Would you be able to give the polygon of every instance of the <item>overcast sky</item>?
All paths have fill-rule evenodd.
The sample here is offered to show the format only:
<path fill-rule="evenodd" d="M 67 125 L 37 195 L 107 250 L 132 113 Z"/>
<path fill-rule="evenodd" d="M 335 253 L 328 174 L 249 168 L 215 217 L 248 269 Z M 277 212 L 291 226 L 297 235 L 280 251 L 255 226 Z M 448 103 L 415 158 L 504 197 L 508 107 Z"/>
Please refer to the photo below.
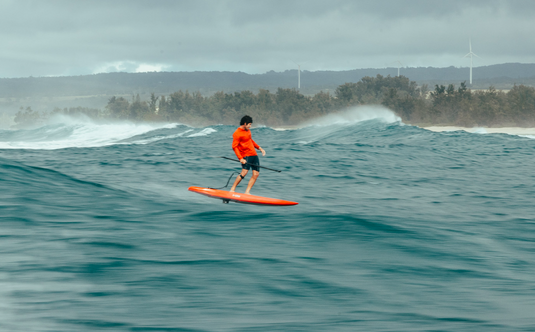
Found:
<path fill-rule="evenodd" d="M 302 70 L 347 70 L 361 68 L 398 67 L 398 60 L 403 67 L 468 67 L 470 58 L 463 58 L 469 51 L 470 37 L 473 51 L 481 58 L 474 58 L 474 67 L 511 62 L 535 63 L 535 0 L 331 0 L 327 1 L 317 0 L 149 0 L 87 0 L 0 0 L 0 77 L 14 77 L 79 75 L 118 71 L 135 72 L 158 71 L 240 71 L 253 74 L 294 69 L 300 64 Z"/>

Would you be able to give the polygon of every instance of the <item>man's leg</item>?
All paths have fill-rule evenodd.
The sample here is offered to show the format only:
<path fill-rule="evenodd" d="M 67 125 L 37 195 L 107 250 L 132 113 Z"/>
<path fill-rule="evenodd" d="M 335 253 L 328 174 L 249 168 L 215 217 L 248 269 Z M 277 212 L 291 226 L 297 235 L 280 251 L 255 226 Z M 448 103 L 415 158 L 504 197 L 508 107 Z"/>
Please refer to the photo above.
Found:
<path fill-rule="evenodd" d="M 230 190 L 230 192 L 234 192 L 236 188 L 243 178 L 247 175 L 248 171 L 247 169 L 242 169 L 241 173 L 238 175 L 233 185 Z M 254 175 L 254 170 L 253 173 Z"/>
<path fill-rule="evenodd" d="M 245 194 L 250 194 L 250 191 L 253 186 L 255 183 L 259 175 L 259 172 L 255 170 L 253 170 L 253 174 L 248 184 L 247 188 L 245 192 Z"/>

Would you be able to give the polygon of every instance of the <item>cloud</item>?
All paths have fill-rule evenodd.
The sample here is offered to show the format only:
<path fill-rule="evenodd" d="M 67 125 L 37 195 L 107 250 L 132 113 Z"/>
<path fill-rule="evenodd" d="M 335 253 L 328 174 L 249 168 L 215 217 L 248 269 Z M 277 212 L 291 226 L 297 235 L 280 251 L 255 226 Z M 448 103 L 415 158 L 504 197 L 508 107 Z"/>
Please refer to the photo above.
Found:
<path fill-rule="evenodd" d="M 164 69 L 169 66 L 158 64 L 139 64 L 137 68 L 135 70 L 136 73 L 151 72 L 160 72 L 164 70 Z"/>
<path fill-rule="evenodd" d="M 162 71 L 226 70 L 260 73 L 272 70 L 280 71 L 295 67 L 294 62 L 304 63 L 303 70 L 335 70 L 392 66 L 393 61 L 400 61 L 407 66 L 467 66 L 468 38 L 472 38 L 473 51 L 481 57 L 475 65 L 485 65 L 507 62 L 535 62 L 535 44 L 533 16 L 535 12 L 535 2 L 527 0 L 507 1 L 495 0 L 451 1 L 417 0 L 365 0 L 265 0 L 249 1 L 243 0 L 149 1 L 133 0 L 101 1 L 74 1 L 60 0 L 38 1 L 0 1 L 0 38 L 3 48 L 0 58 L 0 77 L 8 77 L 85 74 L 110 71 Z"/>
<path fill-rule="evenodd" d="M 134 61 L 115 61 L 117 62 L 106 63 L 102 65 L 97 66 L 92 72 L 94 74 L 112 72 L 133 72 L 137 73 L 148 72 L 160 72 L 166 70 L 170 66 L 162 64 L 157 64 L 141 63 Z"/>

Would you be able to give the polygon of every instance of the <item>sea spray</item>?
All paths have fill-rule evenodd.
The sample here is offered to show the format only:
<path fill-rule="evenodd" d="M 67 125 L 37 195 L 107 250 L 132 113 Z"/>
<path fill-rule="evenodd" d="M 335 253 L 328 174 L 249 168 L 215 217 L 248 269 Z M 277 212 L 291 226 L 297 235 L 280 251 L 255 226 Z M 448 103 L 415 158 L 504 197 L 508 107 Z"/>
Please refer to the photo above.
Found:
<path fill-rule="evenodd" d="M 344 125 L 350 125 L 365 121 L 376 119 L 386 123 L 401 122 L 401 118 L 396 115 L 393 111 L 383 106 L 376 105 L 374 106 L 364 106 L 352 107 L 342 111 L 326 115 L 303 123 L 301 127 L 314 125 L 315 126 Z"/>
<path fill-rule="evenodd" d="M 370 125 L 367 126 L 363 124 L 373 122 L 385 124 L 402 124 L 401 119 L 392 111 L 382 106 L 363 106 L 359 107 L 353 107 L 341 112 L 330 114 L 302 124 L 298 133 L 299 139 L 298 143 L 306 144 L 326 139 L 332 135 L 336 137 L 340 138 L 340 134 L 335 134 L 338 132 L 346 132 L 342 135 L 348 135 L 347 131 L 358 127 L 362 130 L 370 130 Z"/>

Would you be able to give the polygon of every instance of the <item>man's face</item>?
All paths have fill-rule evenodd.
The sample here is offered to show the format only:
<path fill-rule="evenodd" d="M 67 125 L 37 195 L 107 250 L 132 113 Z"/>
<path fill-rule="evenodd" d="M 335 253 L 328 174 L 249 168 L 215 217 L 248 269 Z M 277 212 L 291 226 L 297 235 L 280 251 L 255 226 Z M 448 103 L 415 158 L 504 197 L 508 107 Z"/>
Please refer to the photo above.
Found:
<path fill-rule="evenodd" d="M 252 123 L 249 123 L 245 124 L 245 130 L 250 130 L 251 129 Z"/>

